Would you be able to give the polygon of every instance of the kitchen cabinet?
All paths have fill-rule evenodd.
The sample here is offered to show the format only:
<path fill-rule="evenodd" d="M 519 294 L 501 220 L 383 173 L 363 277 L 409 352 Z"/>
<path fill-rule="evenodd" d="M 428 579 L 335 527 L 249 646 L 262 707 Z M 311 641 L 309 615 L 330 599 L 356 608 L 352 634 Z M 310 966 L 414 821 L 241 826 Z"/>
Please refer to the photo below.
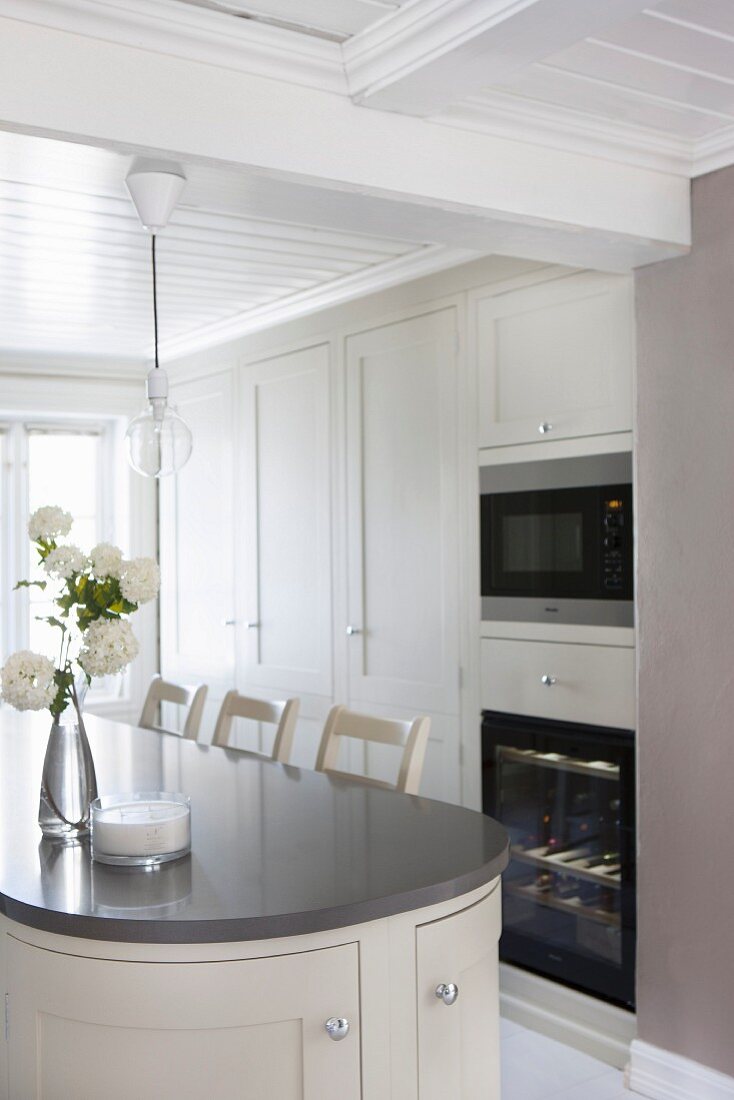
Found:
<path fill-rule="evenodd" d="M 418 1042 L 419 1077 L 421 1084 L 420 1100 L 443 1100 L 447 1095 L 457 1100 L 483 1100 L 500 1092 L 499 1067 L 499 995 L 496 957 L 500 926 L 500 911 L 497 899 L 491 896 L 453 916 L 422 925 L 417 930 Z"/>
<path fill-rule="evenodd" d="M 458 543 L 457 497 L 458 493 L 456 310 L 445 309 L 350 336 L 346 339 L 347 621 L 336 644 L 347 644 L 348 700 L 353 709 L 408 717 L 420 713 L 432 715 L 432 729 L 422 793 L 457 798 L 459 750 Z M 371 745 L 367 754 L 367 771 L 382 778 L 388 750 Z"/>
<path fill-rule="evenodd" d="M 7 936 L 7 987 L 13 1025 L 9 1038 L 9 1096 L 15 1100 L 49 1097 L 95 1100 L 102 1095 L 112 1100 L 151 1100 L 166 1097 L 195 1100 L 212 1095 L 253 1100 L 360 1100 L 359 959 L 354 942 L 322 950 L 226 962 L 162 963 L 83 958 L 33 946 Z M 349 1033 L 344 1041 L 331 1042 L 324 1023 L 332 1017 L 349 1019 Z"/>
<path fill-rule="evenodd" d="M 292 760 L 312 767 L 326 714 L 334 701 L 375 715 L 408 718 L 428 713 L 432 724 L 421 793 L 460 802 L 459 593 L 459 485 L 457 310 L 449 307 L 298 347 L 202 380 L 175 382 L 172 393 L 192 427 L 196 446 L 190 463 L 162 493 L 161 532 L 165 584 L 162 659 L 164 676 L 212 681 L 217 706 L 226 687 L 269 698 L 299 697 L 302 702 Z M 395 781 L 398 754 L 388 746 L 349 744 L 339 766 Z M 255 725 L 236 724 L 235 745 L 268 751 L 270 743 Z M 209 740 L 214 718 L 210 712 L 202 726 L 202 740 Z M 215 578 L 217 602 L 207 605 L 211 577 Z"/>
<path fill-rule="evenodd" d="M 329 345 L 323 344 L 239 368 L 242 505 L 239 510 L 239 557 L 237 635 L 237 683 L 242 692 L 256 688 L 298 697 L 305 694 L 332 697 L 332 599 Z"/>
<path fill-rule="evenodd" d="M 548 441 L 632 431 L 632 382 L 635 351 L 633 281 L 629 276 L 585 272 L 549 279 L 498 293 L 495 286 L 469 296 L 479 384 L 479 448 L 538 443 L 538 451 Z"/>
<path fill-rule="evenodd" d="M 234 617 L 234 526 L 233 522 L 234 446 L 234 381 L 232 371 L 226 370 L 172 386 L 172 402 L 193 433 L 194 444 L 190 460 L 175 477 L 161 479 L 159 496 L 161 587 L 160 599 L 162 674 L 178 683 L 208 683 L 209 690 L 202 728 L 212 727 L 223 695 L 233 686 L 235 671 L 235 639 L 231 622 Z M 166 720 L 175 723 L 177 708 L 171 708 Z"/>

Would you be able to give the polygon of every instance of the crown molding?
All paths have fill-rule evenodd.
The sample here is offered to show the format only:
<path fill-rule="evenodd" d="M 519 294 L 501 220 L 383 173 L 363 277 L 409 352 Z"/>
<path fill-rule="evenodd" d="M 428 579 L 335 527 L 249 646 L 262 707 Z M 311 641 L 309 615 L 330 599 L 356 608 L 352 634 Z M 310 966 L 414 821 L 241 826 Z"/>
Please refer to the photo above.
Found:
<path fill-rule="evenodd" d="M 39 377 L 93 378 L 99 381 L 131 381 L 140 382 L 144 380 L 147 361 L 143 358 L 130 358 L 85 354 L 73 355 L 0 348 L 0 376 Z"/>
<path fill-rule="evenodd" d="M 238 314 L 233 317 L 207 325 L 197 330 L 162 342 L 160 348 L 161 355 L 168 360 L 210 348 L 246 335 L 302 317 L 442 270 L 478 258 L 481 253 L 471 250 L 432 245 L 349 275 Z"/>
<path fill-rule="evenodd" d="M 663 132 L 639 127 L 560 106 L 548 104 L 509 93 L 492 90 L 481 93 L 431 118 L 429 122 L 461 129 L 468 129 L 510 139 L 622 162 L 646 168 L 689 177 L 697 149 L 696 143 Z M 733 130 L 729 141 L 734 141 Z"/>
<path fill-rule="evenodd" d="M 734 164 L 734 126 L 730 126 L 706 137 L 698 140 L 695 145 L 691 176 L 694 178 Z"/>
<path fill-rule="evenodd" d="M 0 0 L 0 16 L 138 48 L 346 95 L 347 87 L 339 43 L 245 19 L 213 10 L 186 5 L 174 0 Z"/>
<path fill-rule="evenodd" d="M 536 0 L 414 0 L 389 14 L 342 44 L 342 53 L 352 96 L 358 103 L 424 64 L 428 59 L 438 56 L 472 38 L 482 30 L 515 11 L 531 5 Z M 451 27 L 449 40 L 446 32 Z"/>
<path fill-rule="evenodd" d="M 734 164 L 734 126 L 726 126 L 710 135 L 693 140 L 553 104 L 548 104 L 498 90 L 488 90 L 427 120 L 431 123 L 480 132 L 495 136 L 587 155 L 690 178 L 696 177 Z"/>

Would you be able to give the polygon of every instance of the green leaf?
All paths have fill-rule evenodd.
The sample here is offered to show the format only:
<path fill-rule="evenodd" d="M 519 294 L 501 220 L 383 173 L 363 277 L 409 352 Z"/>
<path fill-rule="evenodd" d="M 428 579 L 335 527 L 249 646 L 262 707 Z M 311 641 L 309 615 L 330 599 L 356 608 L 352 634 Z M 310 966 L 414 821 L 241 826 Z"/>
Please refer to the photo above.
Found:
<path fill-rule="evenodd" d="M 44 561 L 51 551 L 56 548 L 56 543 L 54 539 L 39 539 L 36 543 L 40 562 Z"/>
<path fill-rule="evenodd" d="M 43 590 L 47 587 L 47 582 L 42 580 L 29 581 L 27 580 L 21 580 L 14 585 L 14 590 L 17 590 L 21 588 L 26 588 L 37 587 Z"/>
<path fill-rule="evenodd" d="M 70 666 L 68 665 L 62 669 L 56 669 L 54 676 L 54 681 L 57 687 L 57 693 L 49 708 L 52 714 L 57 717 L 63 712 L 71 698 L 71 685 L 73 684 L 74 676 Z"/>
<path fill-rule="evenodd" d="M 67 629 L 67 625 L 53 616 L 35 616 L 37 621 L 44 621 L 53 626 L 60 628 L 65 633 Z"/>

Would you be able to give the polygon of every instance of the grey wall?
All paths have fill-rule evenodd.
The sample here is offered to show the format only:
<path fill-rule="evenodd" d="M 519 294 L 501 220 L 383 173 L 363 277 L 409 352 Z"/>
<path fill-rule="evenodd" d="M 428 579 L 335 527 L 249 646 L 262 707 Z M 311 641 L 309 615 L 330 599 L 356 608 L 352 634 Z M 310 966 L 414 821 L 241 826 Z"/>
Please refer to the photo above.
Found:
<path fill-rule="evenodd" d="M 637 278 L 638 367 L 637 417 L 639 657 L 639 811 L 640 815 L 638 1017 L 640 1038 L 734 1076 L 734 168 L 696 180 L 693 187 L 693 248 L 689 257 L 641 269 Z"/>

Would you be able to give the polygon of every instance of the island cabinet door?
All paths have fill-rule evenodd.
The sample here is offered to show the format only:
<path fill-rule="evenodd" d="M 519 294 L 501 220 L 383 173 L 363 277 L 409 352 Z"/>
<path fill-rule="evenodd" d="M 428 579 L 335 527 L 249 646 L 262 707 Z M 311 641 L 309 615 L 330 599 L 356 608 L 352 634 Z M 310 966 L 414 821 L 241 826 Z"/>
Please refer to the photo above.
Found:
<path fill-rule="evenodd" d="M 417 927 L 418 1026 L 419 1100 L 444 1100 L 448 1095 L 454 1100 L 500 1100 L 499 1043 L 498 941 L 500 930 L 500 891 L 496 888 L 490 896 L 455 915 Z"/>
<path fill-rule="evenodd" d="M 361 1096 L 358 955 L 357 944 L 298 954 L 235 962 L 175 964 L 133 963 L 82 958 L 39 949 L 9 938 L 9 1100 L 131 1100 L 357 1100 Z M 324 1023 L 332 1017 L 349 1019 L 349 1033 L 340 1041 L 331 1040 Z"/>

